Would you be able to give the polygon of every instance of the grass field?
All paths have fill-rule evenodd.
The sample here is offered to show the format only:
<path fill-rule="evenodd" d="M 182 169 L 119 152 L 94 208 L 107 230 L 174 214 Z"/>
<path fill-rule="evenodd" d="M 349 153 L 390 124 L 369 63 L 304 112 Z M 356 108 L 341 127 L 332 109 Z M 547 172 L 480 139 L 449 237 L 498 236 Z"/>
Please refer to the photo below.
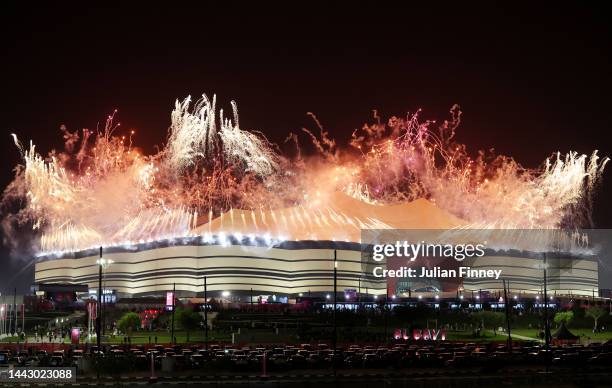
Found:
<path fill-rule="evenodd" d="M 500 341 L 505 341 L 507 338 L 507 336 L 499 334 L 495 335 L 491 332 L 485 332 L 480 336 L 474 336 L 471 331 L 461 332 L 457 332 L 451 331 L 446 333 L 446 339 L 451 341 L 474 342 Z"/>
<path fill-rule="evenodd" d="M 447 331 L 446 335 L 446 339 L 452 341 L 472 342 L 505 341 L 508 337 L 503 333 L 498 332 L 495 336 L 492 331 L 487 330 L 480 336 L 474 336 L 471 331 Z M 131 338 L 131 344 L 137 345 L 142 344 L 156 343 L 155 338 L 156 336 L 158 345 L 172 343 L 170 333 L 163 331 L 137 331 L 132 334 Z M 571 332 L 579 336 L 584 340 L 602 342 L 612 339 L 612 331 L 608 331 L 599 333 L 594 333 L 589 329 L 580 329 L 570 328 Z M 204 334 L 200 331 L 190 332 L 189 338 L 189 342 L 187 342 L 187 332 L 176 330 L 175 335 L 178 343 L 204 343 Z M 261 336 L 255 335 L 252 342 L 300 342 L 294 338 L 296 336 L 283 333 L 278 336 L 274 336 L 273 341 L 268 338 L 257 338 Z M 538 340 L 538 329 L 512 328 L 512 334 L 523 337 L 527 337 L 534 340 Z M 231 335 L 227 333 L 209 332 L 208 338 L 209 342 L 231 342 Z M 124 336 L 106 336 L 103 342 L 111 344 L 122 344 L 124 340 Z M 17 337 L 8 337 L 0 340 L 3 343 L 17 343 Z M 518 341 L 529 340 L 526 338 L 520 338 L 514 337 L 514 340 Z M 243 337 L 236 340 L 251 342 Z M 67 336 L 64 343 L 69 343 L 71 339 Z M 80 343 L 86 343 L 86 338 L 82 338 Z M 552 328 L 553 334 L 556 329 Z"/>
<path fill-rule="evenodd" d="M 592 341 L 602 341 L 612 340 L 612 332 L 610 331 L 601 332 L 597 333 L 593 333 L 591 329 L 577 328 L 568 328 L 573 334 Z M 523 336 L 534 338 L 538 338 L 539 330 L 535 329 L 512 329 L 512 333 L 517 334 Z M 557 328 L 551 328 L 553 335 Z"/>
<path fill-rule="evenodd" d="M 130 338 L 132 344 L 148 344 L 150 339 L 151 343 L 155 343 L 155 337 L 157 337 L 157 343 L 168 343 L 172 342 L 170 333 L 166 332 L 158 332 L 154 331 L 150 332 L 146 331 L 139 331 L 132 334 Z M 224 342 L 231 341 L 231 335 L 218 333 L 209 333 L 208 340 L 211 342 L 220 341 Z M 198 331 L 189 333 L 189 342 L 200 343 L 204 342 L 205 338 L 204 333 Z M 187 343 L 187 333 L 183 331 L 176 331 L 175 336 L 178 343 Z M 107 336 L 107 340 L 105 343 L 121 344 L 124 340 L 124 336 L 117 336 L 115 337 Z"/>
<path fill-rule="evenodd" d="M 155 337 L 157 337 L 157 343 L 162 344 L 172 343 L 170 333 L 166 332 L 146 331 L 140 331 L 138 332 L 134 332 L 130 338 L 131 340 L 131 344 L 149 344 L 149 336 L 150 338 L 150 343 L 155 344 Z M 224 342 L 231 342 L 231 335 L 213 332 L 214 333 L 209 333 L 208 341 L 213 342 L 217 341 Z M 204 333 L 197 331 L 199 332 L 190 332 L 189 339 L 189 343 L 200 343 L 204 342 Z M 124 340 L 124 335 L 119 336 L 105 336 L 103 343 L 116 344 L 122 344 Z M 177 343 L 187 343 L 187 333 L 183 331 L 176 331 L 175 336 L 177 340 Z M 0 340 L 0 343 L 17 343 L 17 337 L 7 337 Z M 70 343 L 70 337 L 67 336 L 63 343 Z M 86 337 L 81 337 L 81 343 L 87 343 Z M 95 338 L 91 341 L 95 343 Z M 29 342 L 33 341 L 30 337 Z"/>

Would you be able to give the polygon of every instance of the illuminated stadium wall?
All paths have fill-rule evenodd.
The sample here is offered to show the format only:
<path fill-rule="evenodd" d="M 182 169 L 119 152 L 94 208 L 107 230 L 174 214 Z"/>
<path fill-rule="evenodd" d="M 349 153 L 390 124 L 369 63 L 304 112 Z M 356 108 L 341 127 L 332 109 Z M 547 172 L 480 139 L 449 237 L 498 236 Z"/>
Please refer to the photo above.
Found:
<path fill-rule="evenodd" d="M 598 276 L 598 262 L 594 259 L 558 257 L 547 258 L 547 288 L 549 292 L 566 295 L 588 295 L 597 294 L 599 289 Z M 495 268 L 503 271 L 503 277 L 510 282 L 510 290 L 519 291 L 529 293 L 541 293 L 543 289 L 543 277 L 542 260 L 530 258 L 501 256 L 486 256 L 484 257 L 470 260 L 465 263 L 475 269 L 488 269 Z M 464 289 L 473 290 L 481 289 L 486 290 L 503 288 L 501 280 L 489 279 L 464 279 Z"/>
<path fill-rule="evenodd" d="M 203 289 L 203 276 L 207 275 L 207 285 L 210 292 L 232 291 L 237 294 L 248 294 L 252 288 L 255 294 L 270 294 L 327 293 L 333 290 L 333 250 L 337 248 L 338 266 L 338 293 L 350 288 L 377 295 L 386 293 L 386 282 L 364 275 L 359 243 L 323 241 L 302 241 L 298 242 L 284 242 L 272 248 L 254 245 L 224 245 L 194 244 L 167 246 L 142 246 L 137 249 L 109 248 L 104 250 L 104 258 L 112 260 L 113 264 L 104 271 L 104 287 L 125 295 L 143 295 L 162 294 L 172 288 L 175 282 L 177 291 L 187 294 L 201 293 Z M 41 257 L 36 265 L 35 276 L 36 283 L 64 283 L 87 284 L 96 290 L 98 286 L 98 250 L 89 250 L 74 253 L 60 258 Z M 554 258 L 548 260 L 548 290 L 557 294 L 590 295 L 598 288 L 598 272 L 597 261 L 578 259 Z M 499 256 L 486 256 L 461 263 L 476 269 L 502 269 L 504 278 L 510 282 L 511 291 L 532 294 L 540 293 L 543 285 L 542 260 L 521 257 Z M 499 290 L 503 287 L 501 279 L 462 279 L 462 283 L 452 287 L 441 287 L 440 296 L 454 297 L 460 284 L 466 290 Z M 415 282 L 410 288 L 414 290 L 424 286 Z M 397 289 L 391 288 L 389 293 L 396 293 Z"/>
<path fill-rule="evenodd" d="M 359 244 L 330 242 L 285 242 L 275 249 L 262 246 L 234 245 L 227 246 L 213 245 L 194 245 L 161 247 L 132 251 L 119 249 L 105 250 L 104 258 L 115 262 L 104 271 L 104 287 L 126 294 L 140 295 L 160 293 L 171 290 L 174 282 L 178 291 L 203 292 L 203 276 L 207 275 L 207 287 L 209 291 L 247 291 L 288 294 L 326 292 L 333 290 L 333 249 L 337 248 L 338 272 L 338 291 L 348 288 L 360 289 L 376 294 L 385 293 L 384 283 L 368 287 L 367 282 L 360 280 L 361 268 L 361 255 Z M 56 259 L 43 258 L 36 264 L 35 279 L 36 283 L 86 283 L 92 288 L 98 288 L 98 251 L 91 250 Z"/>

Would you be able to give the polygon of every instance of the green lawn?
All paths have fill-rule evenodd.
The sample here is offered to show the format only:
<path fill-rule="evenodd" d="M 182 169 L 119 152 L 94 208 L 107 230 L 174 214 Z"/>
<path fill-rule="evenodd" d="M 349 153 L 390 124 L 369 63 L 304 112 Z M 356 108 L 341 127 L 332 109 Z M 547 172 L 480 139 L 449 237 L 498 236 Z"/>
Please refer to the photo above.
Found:
<path fill-rule="evenodd" d="M 503 333 L 499 333 L 495 336 L 492 331 L 488 330 L 478 337 L 474 336 L 471 331 L 447 331 L 446 335 L 446 339 L 451 341 L 474 342 L 499 341 L 505 341 L 508 337 Z M 148 344 L 151 336 L 151 343 L 155 343 L 156 335 L 158 344 L 167 344 L 171 343 L 170 333 L 163 331 L 137 331 L 132 334 L 131 339 L 131 344 Z M 571 332 L 586 340 L 601 342 L 612 340 L 612 331 L 608 331 L 600 333 L 594 333 L 589 329 L 581 328 L 583 329 L 570 328 Z M 231 342 L 231 335 L 226 333 L 214 332 L 209 332 L 209 342 Z M 538 339 L 538 329 L 528 329 L 512 328 L 512 334 Z M 204 333 L 198 330 L 190 333 L 189 340 L 190 343 L 200 343 L 204 342 Z M 274 336 L 276 341 L 292 342 L 294 340 L 300 343 L 300 340 L 295 340 L 294 336 L 286 333 L 282 333 L 278 336 Z M 117 344 L 123 344 L 124 336 L 106 336 L 104 343 Z M 187 343 L 187 336 L 185 331 L 176 331 L 177 343 Z M 17 337 L 7 337 L 0 341 L 4 343 L 17 343 Z M 384 332 L 378 328 L 370 328 L 369 332 Z M 248 333 L 244 333 L 247 335 L 239 336 L 238 340 L 243 341 L 248 337 Z M 514 340 L 521 341 L 525 339 L 515 337 Z M 70 338 L 66 337 L 66 343 L 70 343 Z M 85 343 L 86 338 L 82 338 L 82 343 Z M 553 334 L 556 329 L 552 328 Z M 259 342 L 256 337 L 255 342 Z"/>
<path fill-rule="evenodd" d="M 582 338 L 589 339 L 595 341 L 606 341 L 612 339 L 612 332 L 610 331 L 601 332 L 597 333 L 593 333 L 591 329 L 579 328 L 568 328 L 573 334 L 581 337 Z M 534 338 L 538 338 L 539 330 L 535 329 L 514 329 L 513 327 L 512 332 L 513 333 L 520 335 Z M 550 332 L 554 333 L 557 329 L 553 327 Z"/>
<path fill-rule="evenodd" d="M 149 336 L 152 344 L 155 344 L 155 337 L 157 337 L 157 344 L 167 344 L 172 342 L 170 333 L 165 331 L 161 332 L 155 331 L 138 331 L 131 334 L 130 338 L 132 344 L 149 344 Z M 221 341 L 226 342 L 231 341 L 231 335 L 214 332 L 209 332 L 208 338 L 209 342 Z M 189 332 L 189 343 L 203 343 L 205 338 L 204 334 L 200 331 Z M 107 335 L 105 338 L 104 343 L 117 344 L 122 344 L 124 340 L 124 335 L 112 336 Z M 187 333 L 183 331 L 175 331 L 175 335 L 177 342 L 182 344 L 187 343 Z"/>
<path fill-rule="evenodd" d="M 149 335 L 151 338 L 151 343 L 154 344 L 156 335 L 158 344 L 167 344 L 171 343 L 171 336 L 169 332 L 143 331 L 133 332 L 131 339 L 131 344 L 149 344 Z M 215 332 L 209 332 L 208 341 L 213 342 L 218 341 L 227 342 L 231 342 L 231 335 Z M 204 334 L 200 331 L 195 332 L 190 332 L 189 339 L 189 343 L 200 343 L 204 342 Z M 107 335 L 102 343 L 117 344 L 122 344 L 124 339 L 124 335 L 118 336 L 114 336 Z M 187 334 L 183 331 L 176 331 L 175 336 L 177 340 L 177 343 L 187 343 Z M 1 340 L 2 343 L 17 343 L 17 337 L 8 337 Z M 87 339 L 84 335 L 81 339 L 81 343 L 87 343 Z M 70 338 L 68 335 L 63 343 L 70 343 Z M 95 338 L 93 338 L 91 342 L 95 343 Z"/>
<path fill-rule="evenodd" d="M 474 336 L 471 331 L 459 332 L 451 331 L 446 332 L 446 339 L 451 341 L 474 342 L 500 341 L 505 341 L 507 338 L 507 336 L 498 334 L 494 336 L 493 332 L 485 332 L 480 336 Z"/>
<path fill-rule="evenodd" d="M 171 343 L 171 335 L 167 332 L 158 332 L 154 331 L 150 332 L 146 331 L 139 331 L 134 333 L 130 336 L 132 344 L 149 344 L 149 335 L 151 339 L 151 343 L 155 343 L 155 337 L 157 337 L 157 343 Z M 212 342 L 217 341 L 231 341 L 231 335 L 215 332 L 213 333 L 209 332 L 208 340 Z M 197 342 L 202 343 L 205 339 L 204 333 L 200 331 L 189 332 L 189 342 Z M 175 331 L 175 336 L 178 343 L 187 343 L 187 333 L 183 331 Z M 124 335 L 113 337 L 107 335 L 107 341 L 104 343 L 116 343 L 120 344 L 123 343 Z"/>

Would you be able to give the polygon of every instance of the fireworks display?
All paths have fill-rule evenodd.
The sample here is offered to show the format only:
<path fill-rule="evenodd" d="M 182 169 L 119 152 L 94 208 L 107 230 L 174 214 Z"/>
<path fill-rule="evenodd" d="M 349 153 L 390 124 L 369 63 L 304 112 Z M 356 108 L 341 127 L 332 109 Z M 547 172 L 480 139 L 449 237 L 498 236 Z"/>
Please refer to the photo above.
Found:
<path fill-rule="evenodd" d="M 290 222 L 320 223 L 331 221 L 360 228 L 386 226 L 374 217 L 359 219 L 334 211 L 334 199 L 341 193 L 372 206 L 396 205 L 424 198 L 473 228 L 569 229 L 591 225 L 592 196 L 608 159 L 600 159 L 596 151 L 589 156 L 572 152 L 550 156 L 539 169 L 525 169 L 511 158 L 480 152 L 477 157 L 470 157 L 465 146 L 453 140 L 462 115 L 457 105 L 450 110 L 450 118 L 441 124 L 420 120 L 418 111 L 403 118 L 393 117 L 384 123 L 375 115 L 375 122 L 353 132 L 349 145 L 342 149 L 319 124 L 319 133 L 305 130 L 301 137 L 291 132 L 286 141 L 295 143 L 296 151 L 291 155 L 282 154 L 262 133 L 240 129 L 236 104 L 232 102 L 231 119 L 216 107 L 216 100 L 205 96 L 193 105 L 190 98 L 176 102 L 165 147 L 154 155 L 144 155 L 133 143 L 135 132 L 122 130 L 112 114 L 101 131 L 71 131 L 62 127 L 66 150 L 42 157 L 31 142 L 27 148 L 13 135 L 25 163 L 16 168 L 16 177 L 4 192 L 3 202 L 22 201 L 21 210 L 4 216 L 12 222 L 33 227 L 40 237 L 38 253 L 58 253 L 94 247 L 138 243 L 189 236 L 206 230 L 217 219 L 231 234 L 233 223 L 246 221 L 275 224 L 270 230 L 281 231 Z M 306 157 L 300 146 L 300 140 L 312 143 L 316 152 Z M 282 209 L 302 209 L 288 221 Z"/>

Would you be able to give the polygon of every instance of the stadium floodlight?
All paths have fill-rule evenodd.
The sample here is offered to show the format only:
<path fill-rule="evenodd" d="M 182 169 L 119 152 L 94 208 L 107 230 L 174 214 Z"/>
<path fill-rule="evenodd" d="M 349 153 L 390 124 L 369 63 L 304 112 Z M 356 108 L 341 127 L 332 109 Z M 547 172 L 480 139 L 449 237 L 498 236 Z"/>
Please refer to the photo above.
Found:
<path fill-rule="evenodd" d="M 96 259 L 96 264 L 97 264 L 101 266 L 105 269 L 109 266 L 115 262 L 111 259 L 108 259 L 101 257 L 97 260 Z"/>

